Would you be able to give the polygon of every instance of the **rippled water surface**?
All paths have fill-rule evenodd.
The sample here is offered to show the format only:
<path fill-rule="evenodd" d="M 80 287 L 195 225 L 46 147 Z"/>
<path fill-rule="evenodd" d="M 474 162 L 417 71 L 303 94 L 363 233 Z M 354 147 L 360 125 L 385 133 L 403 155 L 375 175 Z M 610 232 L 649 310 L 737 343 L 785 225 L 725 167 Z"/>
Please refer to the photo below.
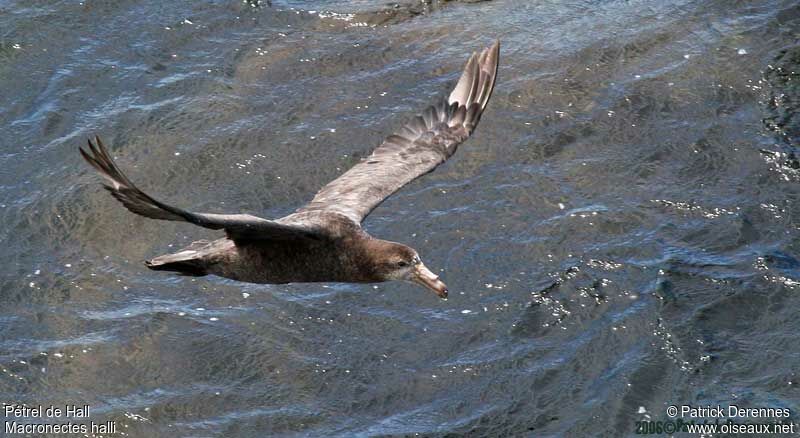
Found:
<path fill-rule="evenodd" d="M 446 435 L 568 436 L 632 434 L 636 420 L 663 419 L 666 405 L 680 403 L 800 409 L 800 303 L 799 218 L 800 64 L 800 7 L 795 1 L 519 1 L 399 3 L 364 1 L 73 1 L 0 1 L 0 396 L 4 402 L 30 404 L 90 404 L 94 421 L 114 420 L 120 436 L 163 437 Z M 503 41 L 497 89 L 475 134 L 448 163 L 389 198 L 364 223 L 369 233 L 413 246 L 451 287 L 449 301 L 408 284 L 353 285 L 331 284 L 252 285 L 211 277 L 194 279 L 146 270 L 141 261 L 218 233 L 181 224 L 148 220 L 129 213 L 107 194 L 76 151 L 90 135 L 101 134 L 134 182 L 160 199 L 198 211 L 253 213 L 278 218 L 307 202 L 317 189 L 357 162 L 385 137 L 454 84 L 467 55 L 497 39 Z"/>

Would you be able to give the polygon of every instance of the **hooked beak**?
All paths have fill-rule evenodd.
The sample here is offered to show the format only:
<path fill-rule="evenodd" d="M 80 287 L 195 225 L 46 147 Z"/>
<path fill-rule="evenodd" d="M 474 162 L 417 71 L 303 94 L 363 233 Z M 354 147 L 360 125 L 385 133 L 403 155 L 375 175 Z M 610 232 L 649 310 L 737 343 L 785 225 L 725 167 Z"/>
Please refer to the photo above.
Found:
<path fill-rule="evenodd" d="M 421 285 L 433 291 L 441 298 L 447 298 L 448 294 L 447 286 L 440 280 L 438 276 L 433 273 L 421 263 L 416 265 L 411 277 L 411 281 Z"/>

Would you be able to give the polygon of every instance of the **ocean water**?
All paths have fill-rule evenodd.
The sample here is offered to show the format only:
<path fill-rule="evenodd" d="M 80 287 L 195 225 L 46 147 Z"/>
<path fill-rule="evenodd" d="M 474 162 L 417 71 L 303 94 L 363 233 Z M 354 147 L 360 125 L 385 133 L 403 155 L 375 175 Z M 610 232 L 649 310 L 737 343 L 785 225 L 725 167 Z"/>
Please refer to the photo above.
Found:
<path fill-rule="evenodd" d="M 635 434 L 638 422 L 666 420 L 669 405 L 764 407 L 800 409 L 800 259 L 800 162 L 795 154 L 800 138 L 800 5 L 793 1 L 445 1 L 392 3 L 369 1 L 0 1 L 0 366 L 0 401 L 21 406 L 90 405 L 90 419 L 4 417 L 4 422 L 114 422 L 116 432 L 89 436 L 172 437 L 356 436 L 620 436 Z M 500 38 L 501 64 L 495 92 L 477 130 L 450 161 L 387 199 L 363 224 L 372 235 L 412 245 L 451 288 L 448 301 L 403 283 L 251 285 L 213 277 L 189 278 L 146 270 L 141 261 L 220 233 L 134 216 L 112 199 L 76 151 L 92 135 L 101 135 L 133 181 L 156 198 L 199 212 L 241 212 L 277 218 L 294 210 L 454 84 L 467 56 Z"/>

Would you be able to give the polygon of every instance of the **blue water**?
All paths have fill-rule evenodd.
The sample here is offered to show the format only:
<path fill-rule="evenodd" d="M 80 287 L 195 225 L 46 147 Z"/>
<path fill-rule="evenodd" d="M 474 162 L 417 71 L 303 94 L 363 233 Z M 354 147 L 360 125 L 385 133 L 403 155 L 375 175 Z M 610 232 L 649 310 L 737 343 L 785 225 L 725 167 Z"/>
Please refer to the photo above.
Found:
<path fill-rule="evenodd" d="M 637 421 L 666 420 L 666 407 L 675 404 L 788 408 L 797 413 L 800 290 L 798 168 L 800 82 L 800 7 L 793 1 L 525 1 L 388 3 L 371 1 L 169 2 L 125 1 L 0 2 L 0 306 L 0 400 L 20 406 L 90 404 L 92 422 L 114 421 L 118 436 L 155 437 L 368 436 L 618 436 L 635 434 Z M 496 90 L 476 132 L 449 162 L 390 197 L 364 221 L 370 234 L 412 245 L 451 288 L 448 301 L 404 283 L 252 285 L 212 277 L 188 278 L 146 270 L 141 261 L 220 234 L 184 224 L 147 220 L 122 209 L 76 152 L 90 135 L 101 135 L 132 180 L 159 199 L 196 211 L 245 212 L 277 218 L 299 207 L 422 108 L 450 90 L 469 54 L 501 39 L 501 64 Z"/>

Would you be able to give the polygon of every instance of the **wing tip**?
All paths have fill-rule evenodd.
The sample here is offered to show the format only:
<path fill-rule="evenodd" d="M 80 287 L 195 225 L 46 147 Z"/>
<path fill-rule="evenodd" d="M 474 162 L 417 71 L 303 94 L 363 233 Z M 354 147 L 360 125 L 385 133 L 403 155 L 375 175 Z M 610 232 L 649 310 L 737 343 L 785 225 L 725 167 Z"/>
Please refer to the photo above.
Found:
<path fill-rule="evenodd" d="M 485 94 L 482 94 L 480 99 L 481 109 L 484 109 L 490 98 L 496 82 L 497 74 L 499 67 L 500 45 L 500 40 L 496 39 L 492 45 L 484 50 L 486 57 L 482 66 L 482 71 L 484 67 L 488 76 L 486 79 L 487 83 L 484 89 L 486 90 Z"/>
<path fill-rule="evenodd" d="M 454 117 L 458 111 L 454 111 L 450 126 L 455 122 L 461 122 L 471 133 L 477 124 L 493 92 L 499 67 L 500 41 L 498 37 L 493 43 L 482 50 L 471 55 L 458 82 L 448 98 L 448 102 L 464 108 L 463 117 Z"/>
<path fill-rule="evenodd" d="M 492 92 L 496 78 L 499 65 L 500 39 L 496 39 L 493 43 L 479 52 L 474 52 L 470 57 L 466 63 L 459 81 L 453 89 L 448 98 L 449 103 L 457 103 L 464 106 L 469 107 L 472 103 L 477 101 L 481 103 L 481 107 L 484 108 Z"/>
<path fill-rule="evenodd" d="M 94 141 L 87 139 L 88 148 L 79 147 L 79 152 L 85 161 L 99 172 L 102 176 L 111 181 L 116 185 L 124 185 L 129 184 L 128 180 L 116 166 L 99 136 L 95 136 Z"/>

